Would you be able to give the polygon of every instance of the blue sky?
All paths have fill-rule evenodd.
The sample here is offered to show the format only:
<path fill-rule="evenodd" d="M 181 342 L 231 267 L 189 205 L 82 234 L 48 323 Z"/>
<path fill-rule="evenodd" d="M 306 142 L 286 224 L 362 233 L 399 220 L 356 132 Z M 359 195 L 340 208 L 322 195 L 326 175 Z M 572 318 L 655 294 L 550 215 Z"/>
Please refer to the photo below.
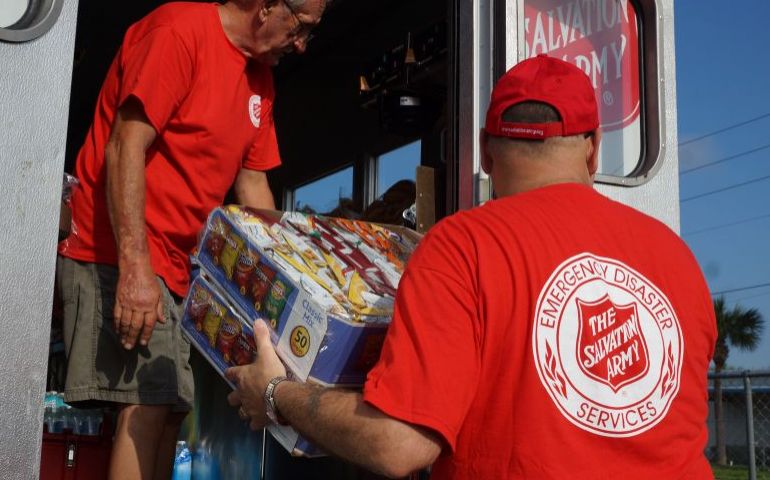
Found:
<path fill-rule="evenodd" d="M 770 3 L 763 0 L 746 0 L 725 6 L 724 1 L 675 1 L 675 15 L 681 211 L 681 234 L 696 256 L 713 292 L 736 289 L 741 290 L 725 294 L 726 304 L 758 309 L 770 330 L 770 287 L 744 288 L 770 283 L 770 162 L 766 161 L 770 153 L 770 81 L 770 62 L 763 48 L 770 44 L 770 30 L 765 28 L 764 21 L 770 17 Z M 770 332 L 765 332 L 758 350 L 748 353 L 732 350 L 728 362 L 733 368 L 770 369 Z M 696 138 L 724 129 L 728 130 L 700 139 Z M 717 161 L 713 166 L 687 171 Z M 706 195 L 720 189 L 724 191 Z"/>

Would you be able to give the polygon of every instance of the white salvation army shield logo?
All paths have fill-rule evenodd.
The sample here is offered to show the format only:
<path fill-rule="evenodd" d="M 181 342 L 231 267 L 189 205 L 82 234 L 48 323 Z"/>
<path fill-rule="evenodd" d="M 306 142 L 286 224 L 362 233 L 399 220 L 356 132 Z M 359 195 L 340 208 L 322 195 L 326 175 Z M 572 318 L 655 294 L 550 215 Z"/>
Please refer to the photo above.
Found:
<path fill-rule="evenodd" d="M 540 380 L 559 411 L 573 424 L 586 431 L 607 437 L 630 437 L 650 429 L 663 419 L 679 389 L 684 346 L 679 322 L 669 301 L 659 288 L 637 271 L 616 260 L 583 253 L 566 260 L 554 270 L 539 295 L 533 329 L 533 353 Z"/>
<path fill-rule="evenodd" d="M 261 110 L 261 95 L 252 95 L 249 99 L 248 107 L 248 111 L 250 119 L 255 128 L 260 128 Z"/>

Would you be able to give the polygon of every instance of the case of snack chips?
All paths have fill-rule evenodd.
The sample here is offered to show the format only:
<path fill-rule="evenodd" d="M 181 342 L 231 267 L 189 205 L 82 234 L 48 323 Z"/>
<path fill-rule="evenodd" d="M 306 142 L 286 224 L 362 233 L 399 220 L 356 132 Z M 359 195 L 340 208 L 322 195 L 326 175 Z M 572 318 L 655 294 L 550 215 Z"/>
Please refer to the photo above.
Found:
<path fill-rule="evenodd" d="M 204 275 L 199 272 L 194 278 L 185 301 L 181 329 L 194 346 L 230 386 L 235 387 L 224 375 L 225 370 L 232 366 L 249 364 L 254 361 L 256 351 L 252 327 L 230 306 L 230 302 L 219 288 Z M 281 445 L 294 455 L 311 457 L 324 456 L 323 452 L 303 438 L 292 427 L 272 425 L 267 428 Z"/>
<path fill-rule="evenodd" d="M 272 327 L 277 353 L 297 379 L 327 385 L 361 386 L 378 356 L 392 312 L 395 292 L 406 262 L 420 238 L 419 234 L 399 227 L 388 227 L 362 222 L 289 212 L 256 210 L 235 206 L 214 209 L 207 221 L 194 260 L 228 296 L 242 316 L 250 321 L 261 317 Z"/>
<path fill-rule="evenodd" d="M 317 216 L 228 206 L 214 210 L 209 217 L 193 260 L 203 272 L 193 283 L 186 299 L 183 326 L 187 335 L 220 374 L 238 359 L 237 347 L 245 343 L 255 319 L 262 318 L 272 329 L 271 338 L 290 375 L 298 380 L 327 385 L 362 386 L 368 371 L 377 360 L 391 316 L 396 289 L 405 264 L 421 236 L 407 229 Z M 289 427 L 272 424 L 268 429 L 280 444 L 294 455 L 319 456 L 324 454 Z"/>
<path fill-rule="evenodd" d="M 191 342 L 224 379 L 224 371 L 231 366 L 244 365 L 254 361 L 256 351 L 252 327 L 230 305 L 224 294 L 203 274 L 198 274 L 193 281 L 185 301 L 181 327 L 183 332 Z"/>

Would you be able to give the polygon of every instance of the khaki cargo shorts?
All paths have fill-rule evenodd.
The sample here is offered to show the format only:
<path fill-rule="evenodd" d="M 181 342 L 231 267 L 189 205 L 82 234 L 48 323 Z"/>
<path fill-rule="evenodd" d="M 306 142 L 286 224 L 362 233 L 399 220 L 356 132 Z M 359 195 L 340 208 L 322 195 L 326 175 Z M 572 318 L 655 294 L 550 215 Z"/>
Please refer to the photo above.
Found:
<path fill-rule="evenodd" d="M 132 350 L 124 350 L 113 325 L 113 308 L 119 271 L 113 266 L 83 262 L 60 256 L 57 261 L 57 288 L 62 302 L 63 328 L 67 367 L 64 397 L 68 403 L 88 404 L 103 402 L 149 405 L 173 405 L 175 411 L 187 411 L 192 407 L 194 387 L 192 370 L 189 364 L 190 343 L 181 333 L 182 300 L 169 292 L 162 279 L 158 277 L 164 300 L 165 323 L 157 322 L 147 347 L 138 345 Z"/>

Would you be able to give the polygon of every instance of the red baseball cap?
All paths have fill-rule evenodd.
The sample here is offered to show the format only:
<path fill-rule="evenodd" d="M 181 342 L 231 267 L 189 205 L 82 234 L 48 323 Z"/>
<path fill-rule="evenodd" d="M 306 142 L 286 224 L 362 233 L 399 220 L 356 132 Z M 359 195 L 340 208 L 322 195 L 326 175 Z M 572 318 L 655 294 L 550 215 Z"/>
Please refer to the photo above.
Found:
<path fill-rule="evenodd" d="M 485 130 L 489 135 L 515 138 L 534 139 L 542 139 L 555 136 L 567 136 L 594 131 L 599 127 L 598 112 L 594 89 L 587 75 L 576 66 L 562 60 L 544 55 L 539 55 L 519 63 L 506 72 L 498 81 L 493 90 L 487 114 Z M 510 107 L 526 101 L 533 101 L 545 103 L 556 109 L 561 117 L 561 121 L 545 123 L 517 123 L 505 122 L 502 118 L 503 112 Z"/>

